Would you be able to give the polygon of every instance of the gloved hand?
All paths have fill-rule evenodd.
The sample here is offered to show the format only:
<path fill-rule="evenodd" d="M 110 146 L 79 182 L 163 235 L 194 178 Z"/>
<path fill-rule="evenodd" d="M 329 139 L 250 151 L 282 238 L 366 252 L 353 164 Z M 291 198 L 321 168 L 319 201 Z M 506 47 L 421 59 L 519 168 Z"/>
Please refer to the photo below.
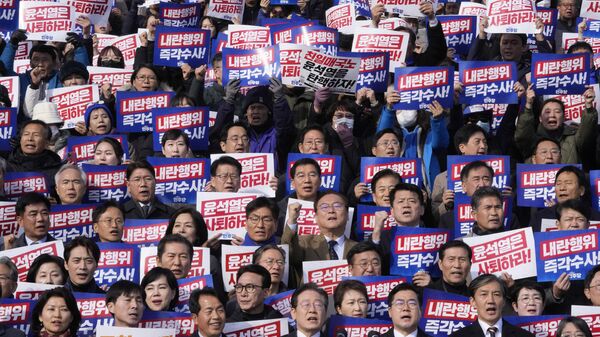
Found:
<path fill-rule="evenodd" d="M 68 32 L 67 35 L 66 42 L 69 43 L 70 43 L 76 48 L 81 45 L 81 38 L 77 33 L 73 32 Z"/>
<path fill-rule="evenodd" d="M 337 130 L 336 130 L 341 141 L 344 147 L 344 148 L 348 148 L 352 146 L 353 142 L 353 131 L 344 124 L 341 124 L 337 126 Z"/>
<path fill-rule="evenodd" d="M 283 98 L 284 97 L 283 88 L 284 88 L 282 83 L 280 79 L 275 78 L 271 78 L 269 82 L 270 82 L 269 89 L 273 94 L 274 96 L 274 102 L 279 100 Z"/>
<path fill-rule="evenodd" d="M 315 93 L 313 104 L 316 110 L 320 111 L 323 103 L 329 98 L 331 94 L 328 88 L 319 88 Z"/>
<path fill-rule="evenodd" d="M 18 29 L 12 33 L 10 40 L 10 44 L 11 44 L 15 47 L 17 47 L 19 43 L 27 40 L 26 30 L 20 29 Z"/>
<path fill-rule="evenodd" d="M 236 79 L 234 80 L 230 80 L 227 84 L 225 88 L 225 96 L 224 100 L 228 103 L 233 105 L 235 102 L 235 97 L 240 90 L 240 79 Z"/>

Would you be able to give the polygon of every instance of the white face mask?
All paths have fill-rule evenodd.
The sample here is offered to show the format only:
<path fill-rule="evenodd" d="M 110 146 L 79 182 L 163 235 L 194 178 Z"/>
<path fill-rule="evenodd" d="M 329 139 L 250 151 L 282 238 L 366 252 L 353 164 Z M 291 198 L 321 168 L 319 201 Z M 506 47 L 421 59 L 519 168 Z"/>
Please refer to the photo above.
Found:
<path fill-rule="evenodd" d="M 51 131 L 52 137 L 53 137 L 57 134 L 58 134 L 60 130 L 59 130 L 58 126 L 54 125 L 49 125 L 49 127 Z"/>
<path fill-rule="evenodd" d="M 489 134 L 490 132 L 490 123 L 485 122 L 481 121 L 477 121 L 476 125 L 480 127 L 484 130 L 486 134 Z"/>
<path fill-rule="evenodd" d="M 348 129 L 353 129 L 354 119 L 344 118 L 340 118 L 336 119 L 335 123 L 336 131 L 341 124 L 345 124 Z"/>
<path fill-rule="evenodd" d="M 404 128 L 413 126 L 416 124 L 417 120 L 417 110 L 396 110 L 396 117 L 398 122 L 400 126 Z"/>

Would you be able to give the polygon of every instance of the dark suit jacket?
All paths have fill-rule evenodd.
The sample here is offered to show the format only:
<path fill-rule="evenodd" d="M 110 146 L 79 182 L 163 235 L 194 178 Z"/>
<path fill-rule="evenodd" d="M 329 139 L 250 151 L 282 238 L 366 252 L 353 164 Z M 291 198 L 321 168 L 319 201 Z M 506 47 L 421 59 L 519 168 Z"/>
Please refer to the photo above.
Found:
<path fill-rule="evenodd" d="M 390 329 L 385 333 L 380 336 L 382 337 L 394 337 L 394 329 L 393 327 Z M 422 330 L 419 328 L 418 327 L 417 336 L 418 337 L 431 337 L 431 336 L 427 334 Z"/>
<path fill-rule="evenodd" d="M 0 326 L 0 337 L 25 337 L 25 333 L 17 329 L 9 327 L 4 326 Z"/>
<path fill-rule="evenodd" d="M 450 337 L 485 337 L 485 334 L 482 329 L 478 321 L 474 321 L 470 326 L 467 326 L 451 334 Z M 505 320 L 503 320 L 502 331 L 502 337 L 534 337 L 533 334 L 523 329 L 513 325 L 509 323 Z"/>
<path fill-rule="evenodd" d="M 25 234 L 22 234 L 15 240 L 13 248 L 18 248 L 27 246 L 26 240 L 25 238 Z M 4 242 L 3 238 L 4 237 L 0 238 L 0 251 L 6 250 L 5 249 Z M 51 242 L 56 240 L 55 238 L 48 234 L 47 233 L 46 242 Z"/>
<path fill-rule="evenodd" d="M 143 216 L 143 213 L 141 207 L 138 202 L 131 200 L 127 201 L 123 206 L 125 211 L 124 215 L 126 219 L 169 219 L 170 217 L 175 211 L 174 209 L 155 198 L 152 202 L 150 210 L 148 216 Z"/>

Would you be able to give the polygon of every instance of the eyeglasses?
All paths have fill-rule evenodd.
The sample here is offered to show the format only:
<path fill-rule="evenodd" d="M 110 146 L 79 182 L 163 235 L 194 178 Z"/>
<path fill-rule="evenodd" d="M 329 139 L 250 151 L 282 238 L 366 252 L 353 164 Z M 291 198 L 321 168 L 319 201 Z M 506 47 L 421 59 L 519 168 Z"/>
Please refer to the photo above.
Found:
<path fill-rule="evenodd" d="M 240 136 L 234 136 L 226 139 L 235 143 L 238 143 L 241 139 L 242 143 L 247 143 L 249 141 L 249 137 L 248 136 L 244 136 L 238 137 Z"/>
<path fill-rule="evenodd" d="M 356 264 L 356 265 L 361 267 L 364 271 L 365 270 L 370 266 L 371 266 L 374 268 L 379 268 L 381 265 L 381 261 L 378 259 L 374 259 L 371 261 L 363 261 Z"/>
<path fill-rule="evenodd" d="M 380 147 L 386 148 L 391 145 L 394 146 L 398 146 L 401 144 L 396 140 L 392 140 L 390 141 L 385 141 L 377 143 L 376 145 Z"/>
<path fill-rule="evenodd" d="M 231 173 L 232 174 L 219 174 L 214 176 L 221 181 L 223 181 L 223 182 L 230 178 L 232 181 L 236 181 L 240 180 L 240 175 Z"/>
<path fill-rule="evenodd" d="M 106 218 L 108 219 L 99 220 L 98 222 L 101 224 L 109 226 L 110 225 L 114 223 L 115 224 L 118 226 L 123 225 L 124 222 L 123 219 L 119 218 Z"/>
<path fill-rule="evenodd" d="M 413 309 L 417 307 L 418 306 L 418 302 L 415 300 L 411 299 L 407 301 L 400 299 L 393 302 L 392 305 L 393 306 L 397 308 L 401 308 L 402 307 L 407 306 L 411 309 Z"/>
<path fill-rule="evenodd" d="M 518 299 L 519 302 L 525 303 L 529 303 L 531 302 L 536 303 L 540 303 L 542 302 L 542 298 L 538 296 L 533 296 L 535 297 L 523 297 Z"/>
<path fill-rule="evenodd" d="M 595 284 L 597 285 L 591 285 L 587 288 L 591 289 L 600 287 L 600 284 Z"/>
<path fill-rule="evenodd" d="M 263 289 L 262 286 L 260 286 L 252 284 L 240 285 L 242 284 L 236 284 L 234 287 L 236 293 L 241 293 L 245 290 L 249 293 L 253 293 L 258 289 Z"/>
<path fill-rule="evenodd" d="M 157 79 L 157 77 L 155 76 L 148 76 L 142 75 L 140 76 L 136 76 L 136 78 L 135 79 L 143 82 L 148 81 L 156 81 Z"/>
<path fill-rule="evenodd" d="M 336 202 L 332 204 L 328 204 L 324 203 L 318 206 L 318 209 L 324 212 L 329 212 L 332 208 L 336 211 L 340 211 L 345 209 L 346 206 L 342 203 Z"/>
<path fill-rule="evenodd" d="M 266 266 L 271 267 L 275 264 L 277 264 L 279 266 L 284 266 L 286 261 L 282 260 L 268 259 L 264 261 L 263 264 L 268 265 Z"/>
<path fill-rule="evenodd" d="M 325 307 L 323 302 L 319 301 L 315 301 L 314 303 L 306 302 L 299 303 L 298 306 L 302 309 L 306 311 L 310 309 L 311 307 L 319 311 L 323 310 L 324 308 Z"/>
<path fill-rule="evenodd" d="M 267 216 L 261 217 L 254 215 L 252 215 L 247 218 L 247 220 L 252 224 L 257 224 L 261 221 L 265 224 L 271 224 L 274 222 L 274 218 L 270 216 Z"/>

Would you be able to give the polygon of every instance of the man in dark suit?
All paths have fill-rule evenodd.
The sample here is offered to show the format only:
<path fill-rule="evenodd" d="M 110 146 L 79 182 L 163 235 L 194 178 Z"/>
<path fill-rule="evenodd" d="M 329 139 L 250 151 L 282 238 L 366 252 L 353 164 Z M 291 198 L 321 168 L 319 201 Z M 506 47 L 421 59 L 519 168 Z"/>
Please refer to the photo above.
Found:
<path fill-rule="evenodd" d="M 418 324 L 421 317 L 421 312 L 419 302 L 417 289 L 409 283 L 401 283 L 392 289 L 388 296 L 388 312 L 394 326 L 381 336 L 384 337 L 430 337 L 425 332 L 418 328 Z"/>
<path fill-rule="evenodd" d="M 515 326 L 502 319 L 502 314 L 506 299 L 506 287 L 503 281 L 495 275 L 489 274 L 482 274 L 473 280 L 469 286 L 470 294 L 470 303 L 477 311 L 478 319 L 470 325 L 452 333 L 449 337 L 495 337 L 500 335 L 503 337 L 533 337 L 533 334 L 525 330 Z"/>
<path fill-rule="evenodd" d="M 301 286 L 295 290 L 291 298 L 291 316 L 296 322 L 296 326 L 297 330 L 282 337 L 321 337 L 326 335 L 321 332 L 327 318 L 328 296 L 326 292 L 313 283 L 308 283 Z"/>
<path fill-rule="evenodd" d="M 50 208 L 50 203 L 46 197 L 38 193 L 32 192 L 23 194 L 16 204 L 16 219 L 20 228 L 23 228 L 24 233 L 18 237 L 13 234 L 4 236 L 0 243 L 0 251 L 15 248 L 52 241 L 56 241 L 48 232 L 50 222 L 49 218 Z"/>
<path fill-rule="evenodd" d="M 219 337 L 224 336 L 222 333 L 225 323 L 225 309 L 218 296 L 215 290 L 208 287 L 197 289 L 192 292 L 189 299 L 189 308 L 192 315 L 192 320 L 196 323 L 197 329 L 190 337 Z"/>
<path fill-rule="evenodd" d="M 158 200 L 155 196 L 155 190 L 156 186 L 155 173 L 153 166 L 145 160 L 133 162 L 128 165 L 126 173 L 127 187 L 132 198 L 123 205 L 126 219 L 168 219 L 175 212 L 172 208 Z"/>
<path fill-rule="evenodd" d="M 452 240 L 442 245 L 438 251 L 439 255 L 438 265 L 442 273 L 442 277 L 435 281 L 430 282 L 426 287 L 428 288 L 469 297 L 469 290 L 466 281 L 471 267 L 472 251 L 470 247 L 462 241 L 458 240 Z"/>

